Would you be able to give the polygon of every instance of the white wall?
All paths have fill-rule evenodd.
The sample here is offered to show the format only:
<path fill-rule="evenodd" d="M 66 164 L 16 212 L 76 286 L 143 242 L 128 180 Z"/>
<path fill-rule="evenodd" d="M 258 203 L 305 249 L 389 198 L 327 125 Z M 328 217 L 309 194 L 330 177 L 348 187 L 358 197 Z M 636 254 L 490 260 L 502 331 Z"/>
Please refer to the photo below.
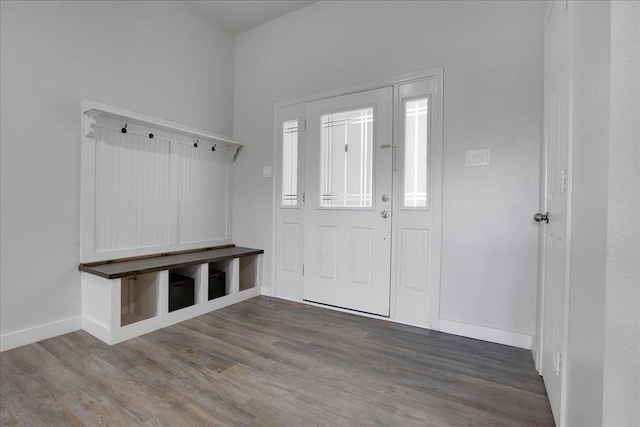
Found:
<path fill-rule="evenodd" d="M 602 363 L 604 351 L 604 309 L 606 262 L 606 246 L 609 116 L 608 112 L 609 82 L 610 14 L 609 5 L 604 2 L 574 2 L 575 39 L 574 108 L 574 160 L 572 214 L 568 349 L 566 357 L 567 375 L 567 421 L 569 426 L 582 426 L 595 425 L 593 421 L 602 419 Z"/>
<path fill-rule="evenodd" d="M 266 249 L 264 283 L 270 286 L 271 262 L 272 181 L 261 178 L 262 166 L 271 164 L 273 156 L 273 106 L 275 102 L 439 66 L 444 66 L 444 199 L 441 318 L 528 334 L 535 333 L 537 226 L 531 218 L 538 208 L 538 191 L 542 82 L 540 2 L 430 2 L 342 1 L 318 3 L 236 36 L 234 137 L 247 145 L 236 165 L 234 184 L 234 238 L 237 243 Z M 492 166 L 483 168 L 464 168 L 464 151 L 479 148 L 491 148 Z"/>
<path fill-rule="evenodd" d="M 567 367 L 567 424 L 571 426 L 596 425 L 615 426 L 640 425 L 640 290 L 637 285 L 640 281 L 640 151 L 639 146 L 640 128 L 640 2 L 572 2 L 575 9 L 575 125 L 571 265 Z"/>
<path fill-rule="evenodd" d="M 1 2 L 0 106 L 1 110 L 1 220 L 0 333 L 6 338 L 7 334 L 80 316 L 79 231 L 80 98 L 87 98 L 221 134 L 232 134 L 234 36 L 182 5 L 171 2 Z"/>
<path fill-rule="evenodd" d="M 614 1 L 611 5 L 611 73 L 609 162 L 607 236 L 607 271 L 606 275 L 604 363 L 603 384 L 603 425 L 640 425 L 640 99 L 640 2 Z"/>

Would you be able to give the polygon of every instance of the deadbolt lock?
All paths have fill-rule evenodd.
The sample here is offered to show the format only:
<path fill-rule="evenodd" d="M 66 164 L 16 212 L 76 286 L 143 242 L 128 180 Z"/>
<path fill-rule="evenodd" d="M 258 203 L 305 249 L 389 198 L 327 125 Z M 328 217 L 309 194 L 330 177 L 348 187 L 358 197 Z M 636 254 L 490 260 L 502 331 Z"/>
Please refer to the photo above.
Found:
<path fill-rule="evenodd" d="M 389 200 L 389 195 L 385 194 L 383 194 L 381 199 L 382 199 L 383 202 L 388 202 Z"/>

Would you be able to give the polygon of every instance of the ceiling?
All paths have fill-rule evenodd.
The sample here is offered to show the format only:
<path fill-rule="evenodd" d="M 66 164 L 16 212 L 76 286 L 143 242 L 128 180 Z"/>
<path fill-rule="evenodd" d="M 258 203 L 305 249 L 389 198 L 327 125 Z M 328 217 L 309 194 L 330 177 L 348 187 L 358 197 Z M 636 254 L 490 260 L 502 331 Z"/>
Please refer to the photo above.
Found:
<path fill-rule="evenodd" d="M 316 1 L 310 0 L 303 1 L 297 0 L 202 0 L 198 1 L 183 1 L 201 13 L 209 17 L 225 28 L 236 34 L 246 31 L 301 8 L 306 7 Z"/>

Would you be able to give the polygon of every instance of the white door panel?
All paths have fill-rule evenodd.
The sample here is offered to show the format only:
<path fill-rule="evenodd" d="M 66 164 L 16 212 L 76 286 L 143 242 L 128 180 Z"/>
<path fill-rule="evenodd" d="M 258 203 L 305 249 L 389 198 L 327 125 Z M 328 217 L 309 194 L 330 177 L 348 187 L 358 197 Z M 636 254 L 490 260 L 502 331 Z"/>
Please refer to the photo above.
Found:
<path fill-rule="evenodd" d="M 398 255 L 399 262 L 398 283 L 398 288 L 401 292 L 405 292 L 423 294 L 427 292 L 428 275 L 429 267 L 429 234 L 428 230 L 421 229 L 401 228 L 399 238 L 399 245 L 400 251 Z"/>
<path fill-rule="evenodd" d="M 545 166 L 544 211 L 548 212 L 548 221 L 542 220 L 540 226 L 544 227 L 542 291 L 542 318 L 540 359 L 541 371 L 553 413 L 557 424 L 563 425 L 564 387 L 566 370 L 563 365 L 563 356 L 566 346 L 566 312 L 565 308 L 567 283 L 568 237 L 568 212 L 570 207 L 569 184 L 571 133 L 571 81 L 570 4 L 559 2 L 552 2 L 545 27 L 545 89 L 544 162 Z"/>
<path fill-rule="evenodd" d="M 280 255 L 281 261 L 281 268 L 282 272 L 291 273 L 295 275 L 299 274 L 299 258 L 300 224 L 296 222 L 282 222 L 280 226 L 280 233 L 279 237 L 281 253 Z"/>
<path fill-rule="evenodd" d="M 391 212 L 391 201 L 383 201 L 383 195 L 390 195 L 392 190 L 392 87 L 378 89 L 307 103 L 306 185 L 305 224 L 304 300 L 322 303 L 385 316 L 389 315 L 391 228 L 391 216 L 382 217 L 382 211 Z"/>

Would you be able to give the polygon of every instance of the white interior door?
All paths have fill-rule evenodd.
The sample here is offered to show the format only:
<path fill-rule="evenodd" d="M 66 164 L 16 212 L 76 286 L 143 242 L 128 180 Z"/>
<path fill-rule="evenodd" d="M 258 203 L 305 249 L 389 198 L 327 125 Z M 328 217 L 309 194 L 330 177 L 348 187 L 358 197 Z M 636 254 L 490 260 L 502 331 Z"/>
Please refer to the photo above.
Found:
<path fill-rule="evenodd" d="M 543 255 L 543 267 L 541 371 L 554 416 L 558 425 L 563 425 L 562 411 L 565 370 L 562 365 L 565 342 L 566 317 L 565 306 L 568 277 L 568 218 L 570 198 L 569 186 L 571 133 L 570 19 L 569 12 L 562 2 L 556 2 L 551 4 L 545 31 L 545 125 L 544 129 L 545 193 L 546 214 L 540 213 L 535 216 L 544 228 Z"/>
<path fill-rule="evenodd" d="M 393 92 L 391 87 L 377 89 L 315 101 L 307 104 L 306 160 L 304 234 L 304 279 L 303 296 L 306 300 L 385 316 L 389 315 L 391 243 L 392 139 L 392 114 Z"/>

